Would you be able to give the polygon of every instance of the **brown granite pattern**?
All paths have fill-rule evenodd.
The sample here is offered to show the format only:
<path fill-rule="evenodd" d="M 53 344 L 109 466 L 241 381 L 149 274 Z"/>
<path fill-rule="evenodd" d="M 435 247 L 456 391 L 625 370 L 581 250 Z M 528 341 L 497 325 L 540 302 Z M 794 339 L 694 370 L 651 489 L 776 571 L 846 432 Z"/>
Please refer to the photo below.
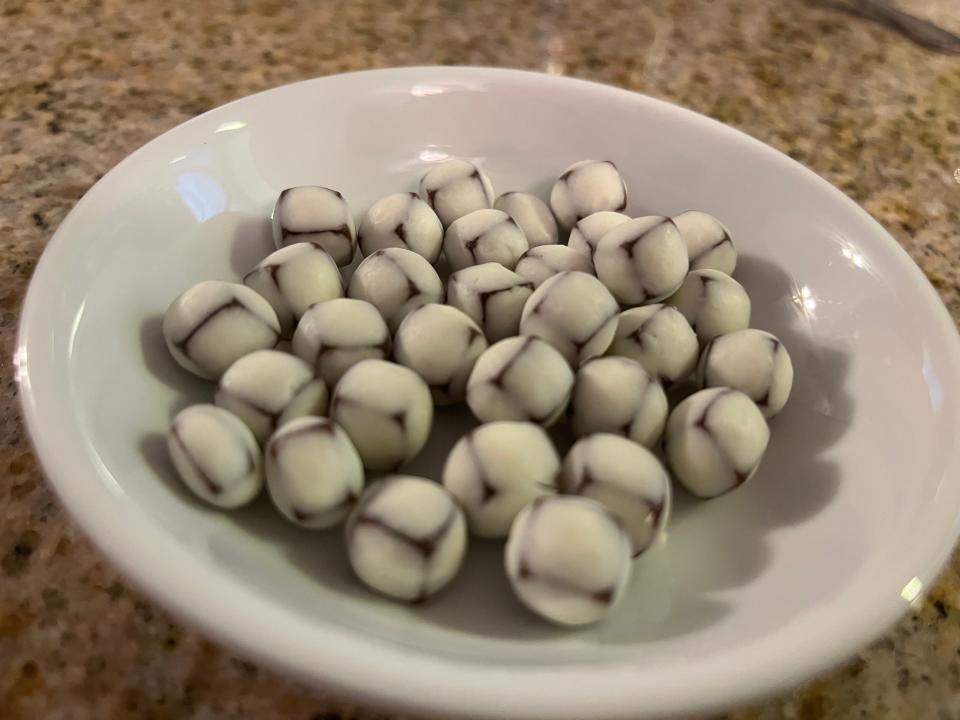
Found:
<path fill-rule="evenodd" d="M 900 240 L 935 285 L 956 319 L 960 319 L 960 183 L 952 176 L 960 165 L 960 58 L 935 55 L 882 28 L 823 7 L 817 0 L 668 0 L 599 2 L 423 0 L 157 2 L 0 0 L 0 353 L 4 393 L 0 408 L 0 711 L 3 720 L 165 718 L 347 719 L 356 712 L 232 656 L 179 625 L 122 582 L 69 521 L 38 473 L 15 406 L 12 353 L 18 309 L 30 274 L 44 244 L 68 210 L 97 178 L 139 145 L 183 120 L 225 101 L 278 84 L 350 69 L 421 63 L 504 64 L 597 79 L 667 98 L 733 124 L 806 163 L 861 203 Z M 960 718 L 960 556 L 956 554 L 926 601 L 886 636 L 844 667 L 790 695 L 729 716 L 738 720 L 790 718 Z M 901 0 L 900 4 L 960 31 L 957 0 Z"/>

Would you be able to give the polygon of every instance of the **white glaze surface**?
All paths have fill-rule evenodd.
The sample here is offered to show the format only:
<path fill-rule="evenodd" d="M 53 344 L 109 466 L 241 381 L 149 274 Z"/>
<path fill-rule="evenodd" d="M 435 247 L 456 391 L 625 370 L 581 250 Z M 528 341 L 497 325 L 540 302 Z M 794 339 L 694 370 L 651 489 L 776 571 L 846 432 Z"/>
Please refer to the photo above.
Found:
<path fill-rule="evenodd" d="M 547 342 L 531 337 L 512 337 L 495 343 L 479 356 L 468 381 L 466 395 L 468 404 L 475 417 L 482 422 L 502 420 L 530 421 L 546 426 L 555 423 L 566 408 L 575 377 L 564 358 Z"/>
<path fill-rule="evenodd" d="M 571 427 L 577 438 L 600 432 L 620 434 L 643 446 L 652 447 L 659 442 L 668 414 L 667 397 L 661 384 L 636 361 L 623 357 L 610 356 L 592 359 L 578 369 L 571 399 Z"/>
<path fill-rule="evenodd" d="M 619 308 L 611 293 L 594 277 L 584 272 L 560 272 L 544 282 L 533 293 L 524 307 L 520 323 L 520 334 L 540 338 L 552 345 L 574 368 L 592 357 L 600 356 L 608 349 L 615 333 Z"/>
<path fill-rule="evenodd" d="M 671 413 L 667 424 L 664 445 L 666 458 L 675 477 L 693 494 L 702 498 L 712 498 L 738 488 L 750 478 L 756 470 L 766 450 L 770 435 L 768 426 L 757 406 L 742 392 L 726 388 L 710 388 L 693 394 L 681 402 Z"/>
<path fill-rule="evenodd" d="M 361 262 L 354 272 L 349 284 L 347 293 L 349 297 L 369 302 L 380 312 L 391 331 L 395 331 L 405 316 L 414 309 L 428 303 L 442 302 L 444 295 L 443 285 L 436 271 L 428 261 L 413 251 L 400 248 L 389 248 L 376 251 Z"/>
<path fill-rule="evenodd" d="M 393 471 L 414 458 L 423 448 L 429 435 L 433 417 L 433 402 L 428 388 L 420 376 L 408 368 L 387 361 L 370 359 L 361 361 L 346 371 L 334 389 L 330 405 L 330 417 L 344 429 L 356 447 L 367 471 Z"/>
<path fill-rule="evenodd" d="M 698 366 L 697 379 L 699 387 L 729 387 L 742 391 L 757 404 L 766 419 L 770 419 L 781 411 L 789 398 L 794 375 L 791 359 L 783 343 L 774 335 L 758 329 L 745 329 L 714 338 L 704 349 Z"/>
<path fill-rule="evenodd" d="M 686 318 L 673 305 L 655 304 L 626 310 L 620 313 L 614 338 L 607 354 L 627 357 L 637 361 L 649 372 L 671 384 L 685 380 L 695 369 L 699 353 L 699 344 L 695 333 Z"/>
<path fill-rule="evenodd" d="M 494 208 L 505 212 L 513 218 L 523 232 L 530 248 L 548 244 L 554 244 L 558 242 L 558 229 L 556 221 L 549 207 L 538 197 L 530 193 L 516 192 L 507 192 L 499 196 L 494 204 Z"/>
<path fill-rule="evenodd" d="M 346 433 L 330 419 L 319 417 L 300 417 L 284 425 L 271 436 L 265 448 L 265 467 L 267 487 L 273 503 L 287 519 L 296 524 L 313 529 L 326 529 L 334 526 L 344 519 L 361 493 L 364 481 L 364 471 L 360 457 Z"/>
<path fill-rule="evenodd" d="M 464 401 L 467 381 L 477 359 L 489 345 L 478 325 L 463 312 L 447 305 L 427 304 L 413 311 L 402 321 L 394 339 L 394 356 L 397 362 L 417 372 L 427 383 L 437 404 L 448 404 Z"/>
<path fill-rule="evenodd" d="M 494 262 L 512 270 L 529 245 L 517 222 L 504 211 L 493 209 L 480 209 L 472 212 L 457 219 L 448 227 L 444 236 L 444 252 L 450 267 L 455 271 L 471 266 Z"/>
<path fill-rule="evenodd" d="M 664 301 L 677 308 L 686 318 L 696 333 L 701 344 L 705 344 L 715 337 L 747 328 L 750 324 L 751 308 L 750 298 L 741 284 L 729 276 L 717 270 L 692 270 L 686 277 L 678 291 Z"/>
<path fill-rule="evenodd" d="M 511 528 L 505 554 L 506 571 L 512 587 L 521 601 L 541 617 L 557 624 L 576 626 L 597 622 L 607 615 L 623 596 L 631 571 L 631 541 L 621 525 L 601 504 L 589 498 L 576 496 L 539 497 L 523 509 Z"/>
<path fill-rule="evenodd" d="M 352 260 L 356 247 L 356 235 L 353 214 L 340 191 L 318 186 L 300 186 L 284 189 L 277 199 L 272 215 L 272 228 L 275 245 L 279 249 L 298 242 L 314 242 L 327 251 L 339 266 L 348 265 Z"/>
<path fill-rule="evenodd" d="M 470 529 L 476 535 L 488 538 L 505 538 L 515 517 L 528 502 L 539 496 L 556 492 L 556 479 L 560 466 L 560 460 L 550 438 L 540 426 L 527 422 L 498 421 L 485 424 L 463 436 L 454 446 L 446 460 L 443 471 L 443 484 L 453 495 L 465 511 Z"/>
<path fill-rule="evenodd" d="M 198 283 L 177 297 L 169 306 L 163 318 L 163 334 L 169 351 L 183 368 L 205 379 L 217 379 L 238 359 L 256 350 L 273 348 L 280 338 L 280 323 L 268 302 L 252 289 L 239 284 L 208 280 Z"/>
<path fill-rule="evenodd" d="M 432 263 L 436 262 L 442 250 L 443 226 L 433 209 L 415 193 L 395 193 L 382 198 L 372 205 L 365 215 L 358 232 L 358 244 L 361 252 L 365 257 L 380 249 L 395 247 L 407 249 L 417 253 Z"/>
<path fill-rule="evenodd" d="M 378 310 L 368 302 L 351 298 L 340 298 L 313 306 L 304 314 L 293 337 L 292 346 L 293 353 L 316 368 L 318 375 L 332 388 L 347 369 L 364 359 L 385 359 L 390 355 L 391 339 L 389 329 Z"/>
<path fill-rule="evenodd" d="M 244 422 L 262 445 L 274 431 L 292 419 L 307 415 L 322 415 L 326 413 L 328 401 L 328 388 L 322 379 L 316 377 L 313 368 L 298 357 L 275 350 L 260 350 L 240 358 L 221 377 L 215 397 L 216 404 L 234 414 Z"/>
<path fill-rule="evenodd" d="M 283 337 L 291 337 L 297 323 L 307 309 L 313 304 L 344 296 L 343 283 L 339 269 L 331 256 L 317 244 L 310 242 L 298 242 L 271 253 L 242 279 L 244 284 L 257 292 L 269 302 L 280 322 Z"/>
<path fill-rule="evenodd" d="M 346 533 L 349 561 L 356 575 L 370 587 L 393 598 L 419 602 L 438 591 L 452 579 L 459 569 L 466 551 L 467 540 L 466 523 L 462 512 L 450 494 L 440 485 L 430 480 L 413 476 L 393 475 L 375 483 L 367 489 L 348 521 Z"/>
<path fill-rule="evenodd" d="M 260 449 L 252 434 L 243 422 L 227 411 L 214 405 L 200 404 L 188 407 L 177 414 L 170 426 L 167 443 L 169 455 L 183 483 L 195 494 L 210 504 L 226 509 L 233 509 L 249 503 L 261 490 L 263 483 L 263 473 Z"/>
<path fill-rule="evenodd" d="M 470 316 L 482 329 L 490 342 L 495 342 L 517 334 L 523 308 L 533 291 L 532 284 L 514 272 L 497 263 L 487 263 L 461 269 L 450 276 L 447 287 L 447 302 Z"/>
<path fill-rule="evenodd" d="M 618 435 L 598 433 L 577 441 L 564 458 L 559 481 L 560 490 L 565 493 L 579 495 L 596 500 L 621 521 L 631 539 L 634 557 L 651 547 L 668 522 L 671 504 L 671 491 L 670 480 L 664 467 L 651 451 Z"/>

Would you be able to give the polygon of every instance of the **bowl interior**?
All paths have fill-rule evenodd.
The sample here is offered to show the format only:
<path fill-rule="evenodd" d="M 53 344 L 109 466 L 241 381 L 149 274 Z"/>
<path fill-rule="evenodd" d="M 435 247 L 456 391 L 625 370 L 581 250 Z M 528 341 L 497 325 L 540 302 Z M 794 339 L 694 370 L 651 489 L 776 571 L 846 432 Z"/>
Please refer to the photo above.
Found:
<path fill-rule="evenodd" d="M 764 692 L 837 660 L 891 622 L 935 571 L 954 539 L 958 503 L 956 338 L 930 287 L 888 235 L 839 193 L 787 158 L 716 123 L 657 101 L 604 87 L 530 74 L 462 69 L 411 69 L 337 77 L 280 88 L 218 109 L 172 131 L 131 157 L 92 190 L 59 231 L 37 273 L 24 319 L 20 359 L 28 417 L 43 460 L 66 503 L 107 553 L 151 592 L 220 636 L 305 676 L 357 687 L 371 683 L 339 676 L 333 656 L 392 664 L 395 687 L 382 681 L 370 692 L 423 708 L 438 702 L 399 682 L 422 661 L 442 660 L 446 679 L 465 692 L 503 692 L 507 672 L 529 672 L 532 685 L 501 698 L 506 712 L 520 714 L 534 706 L 564 716 L 622 710 L 669 712 Z M 608 622 L 580 631 L 558 631 L 536 620 L 514 600 L 503 577 L 500 544 L 474 542 L 464 569 L 446 591 L 420 608 L 397 605 L 365 591 L 350 575 L 338 533 L 311 533 L 287 525 L 265 499 L 233 515 L 208 510 L 181 488 L 166 457 L 164 431 L 176 409 L 212 398 L 213 387 L 180 371 L 164 349 L 159 319 L 171 299 L 194 282 L 209 278 L 236 280 L 270 250 L 268 216 L 278 190 L 296 184 L 325 184 L 341 190 L 358 216 L 385 193 L 413 189 L 427 166 L 449 156 L 471 157 L 487 170 L 497 191 L 532 190 L 546 198 L 553 178 L 571 162 L 586 157 L 615 160 L 628 182 L 631 214 L 674 214 L 692 207 L 716 214 L 728 225 L 741 254 L 736 276 L 752 295 L 754 326 L 778 334 L 791 354 L 797 374 L 792 400 L 772 425 L 772 444 L 756 478 L 731 495 L 705 503 L 680 496 L 666 541 L 637 561 L 629 596 Z M 442 410 L 429 447 L 408 470 L 437 479 L 449 445 L 472 423 L 464 410 Z M 554 683 L 566 671 L 589 674 L 581 684 Z M 602 677 L 615 697 L 595 704 Z M 705 697 L 683 700 L 681 690 L 699 685 Z"/>

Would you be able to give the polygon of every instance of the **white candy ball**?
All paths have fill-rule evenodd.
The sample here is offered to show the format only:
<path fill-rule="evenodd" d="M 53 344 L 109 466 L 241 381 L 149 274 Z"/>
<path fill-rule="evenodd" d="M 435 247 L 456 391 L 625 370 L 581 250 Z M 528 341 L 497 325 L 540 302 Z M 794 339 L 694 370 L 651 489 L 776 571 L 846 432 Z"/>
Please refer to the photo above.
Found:
<path fill-rule="evenodd" d="M 517 334 L 523 308 L 533 291 L 532 283 L 510 270 L 497 263 L 485 263 L 457 271 L 450 276 L 447 287 L 447 300 L 449 304 L 465 313 L 479 325 L 491 343 Z"/>
<path fill-rule="evenodd" d="M 534 292 L 524 307 L 519 328 L 521 335 L 537 337 L 546 341 L 559 351 L 572 366 L 576 367 L 589 359 L 603 354 L 611 344 L 616 328 L 619 308 L 615 299 L 598 279 L 585 272 L 560 272 L 541 284 Z"/>
<path fill-rule="evenodd" d="M 668 296 L 679 288 L 688 270 L 689 264 L 686 247 L 671 219 L 659 216 L 649 216 L 634 219 L 618 225 L 604 235 L 599 242 L 593 259 L 597 276 L 622 305 L 637 305 L 654 302 Z"/>
<path fill-rule="evenodd" d="M 509 269 L 513 269 L 521 255 L 527 250 L 529 246 L 523 232 L 512 218 L 503 211 L 492 209 L 481 209 L 460 217 L 449 226 L 444 236 L 444 251 L 451 268 L 456 271 L 467 267 L 495 261 Z"/>
<path fill-rule="evenodd" d="M 183 482 L 200 498 L 213 505 L 227 509 L 237 508 L 253 500 L 263 486 L 262 463 L 260 449 L 253 435 L 242 421 L 224 409 L 208 404 L 190 406 L 178 413 L 171 425 L 168 437 L 168 450 L 174 466 Z"/>
<path fill-rule="evenodd" d="M 631 358 L 638 362 L 649 372 L 667 384 L 674 384 L 687 378 L 695 369 L 699 352 L 699 344 L 695 333 L 686 318 L 673 305 L 655 304 L 629 309 L 619 314 L 616 333 L 607 354 Z"/>
<path fill-rule="evenodd" d="M 713 269 L 732 276 L 736 266 L 737 253 L 729 233 L 725 226 L 713 216 L 699 211 L 688 211 L 672 218 L 686 244 L 690 261 L 690 270 Z"/>
<path fill-rule="evenodd" d="M 364 360 L 348 369 L 334 389 L 330 405 L 330 417 L 346 431 L 356 447 L 368 471 L 393 471 L 414 458 L 423 448 L 428 438 L 433 418 L 433 402 L 428 388 L 420 376 L 408 368 L 381 360 Z"/>
<path fill-rule="evenodd" d="M 449 404 L 464 401 L 467 381 L 477 359 L 488 345 L 483 333 L 474 321 L 461 311 L 447 305 L 429 304 L 412 311 L 401 323 L 394 340 L 394 354 L 397 362 L 415 371 L 426 381 L 437 404 Z"/>
<path fill-rule="evenodd" d="M 363 260 L 354 272 L 348 287 L 348 297 L 369 301 L 380 313 L 393 333 L 406 315 L 416 308 L 428 303 L 438 303 L 443 301 L 443 285 L 435 269 L 426 259 L 409 250 L 398 248 L 390 248 L 376 251 Z"/>
<path fill-rule="evenodd" d="M 591 498 L 599 502 L 621 521 L 631 539 L 634 557 L 641 554 L 652 545 L 667 523 L 671 504 L 671 486 L 666 470 L 654 454 L 646 448 L 617 435 L 601 433 L 576 441 L 564 460 L 559 483 L 562 492 Z"/>
<path fill-rule="evenodd" d="M 571 229 L 567 245 L 590 259 L 592 264 L 593 258 L 600 240 L 606 233 L 621 224 L 630 220 L 629 216 L 622 213 L 610 211 L 601 211 L 592 214 L 578 221 Z"/>
<path fill-rule="evenodd" d="M 601 504 L 590 498 L 566 495 L 538 497 L 518 515 L 511 528 L 505 551 L 505 562 L 508 578 L 519 599 L 535 613 L 554 623 L 573 626 L 592 623 L 603 619 L 623 596 L 630 577 L 632 548 L 630 539 L 618 520 Z"/>
<path fill-rule="evenodd" d="M 344 431 L 329 419 L 318 417 L 300 417 L 284 425 L 270 438 L 265 450 L 267 487 L 273 502 L 283 515 L 296 524 L 309 528 L 322 529 L 332 527 L 344 519 L 362 491 L 364 480 L 364 471 L 359 455 Z"/>
<path fill-rule="evenodd" d="M 660 440 L 668 413 L 668 404 L 665 392 L 659 382 L 638 363 L 625 357 L 605 357 L 593 359 L 583 364 L 577 372 L 571 400 L 571 424 L 574 434 L 580 437 L 600 432 L 621 434 L 643 446 L 652 447 Z"/>
<path fill-rule="evenodd" d="M 566 228 L 570 228 L 578 221 L 594 213 L 602 211 L 623 211 L 627 204 L 627 191 L 625 183 L 615 165 L 609 161 L 583 160 L 572 165 L 563 172 L 553 186 L 550 198 L 550 206 L 559 222 Z"/>
<path fill-rule="evenodd" d="M 257 292 L 268 301 L 279 319 L 283 336 L 290 338 L 301 316 L 311 305 L 343 296 L 344 292 L 340 271 L 330 255 L 317 244 L 310 242 L 300 242 L 273 252 L 244 277 L 243 283 Z"/>
<path fill-rule="evenodd" d="M 217 379 L 238 359 L 256 350 L 273 348 L 280 339 L 280 324 L 270 304 L 254 290 L 239 284 L 210 280 L 194 285 L 171 303 L 163 318 L 163 334 L 170 353 L 183 368 L 203 378 Z"/>
<path fill-rule="evenodd" d="M 449 226 L 454 221 L 476 210 L 493 207 L 494 193 L 489 179 L 479 168 L 469 161 L 458 159 L 449 159 L 430 168 L 420 181 L 420 197 L 432 207 L 445 227 Z"/>
<path fill-rule="evenodd" d="M 558 227 L 552 213 L 547 205 L 539 198 L 532 194 L 517 192 L 508 192 L 499 196 L 494 204 L 494 208 L 505 212 L 512 217 L 523 232 L 531 248 L 548 244 L 554 244 L 558 242 Z"/>
<path fill-rule="evenodd" d="M 711 498 L 733 490 L 748 480 L 756 470 L 766 449 L 769 438 L 769 429 L 761 412 L 749 397 L 739 391 L 728 388 L 714 388 L 699 391 L 684 400 L 672 411 L 667 424 L 664 446 L 666 458 L 676 478 L 693 494 L 702 498 Z"/>
<path fill-rule="evenodd" d="M 593 274 L 593 267 L 589 258 L 567 246 L 554 244 L 533 247 L 522 255 L 517 264 L 515 270 L 519 275 L 532 283 L 534 288 L 538 287 L 546 280 L 560 272 L 571 271 L 578 271 Z"/>
<path fill-rule="evenodd" d="M 415 193 L 397 193 L 385 197 L 375 203 L 368 211 L 361 223 L 358 234 L 358 243 L 362 254 L 367 257 L 377 250 L 393 247 L 408 249 L 422 256 L 431 263 L 436 262 L 442 250 L 443 226 L 433 209 Z"/>
<path fill-rule="evenodd" d="M 715 270 L 697 270 L 689 273 L 676 293 L 666 299 L 666 303 L 677 308 L 689 322 L 696 333 L 701 344 L 705 344 L 715 337 L 747 328 L 750 322 L 751 306 L 750 299 L 742 285 L 728 275 Z"/>
<path fill-rule="evenodd" d="M 788 400 L 792 386 L 794 373 L 790 357 L 785 347 L 775 335 L 756 329 L 745 329 L 714 338 L 705 348 L 700 360 L 697 377 L 700 387 L 729 387 L 743 392 L 757 404 L 766 419 L 770 419 L 780 412 Z"/>
<path fill-rule="evenodd" d="M 456 443 L 447 459 L 443 473 L 443 484 L 457 500 L 465 512 L 470 530 L 479 537 L 504 538 L 518 513 L 534 498 L 555 492 L 560 461 L 550 439 L 540 427 L 530 422 L 490 422 L 468 433 Z"/>
<path fill-rule="evenodd" d="M 515 420 L 530 421 L 546 426 L 553 424 L 567 407 L 575 376 L 564 358 L 546 342 L 533 337 L 514 337 L 497 342 L 480 355 L 469 378 L 466 393 L 467 402 L 474 415 L 482 422 L 501 420 Z"/>
<path fill-rule="evenodd" d="M 298 242 L 314 242 L 327 252 L 340 267 L 351 263 L 356 247 L 356 238 L 354 220 L 349 207 L 342 194 L 335 190 L 317 186 L 301 186 L 285 189 L 280 193 L 272 214 L 272 226 L 275 245 L 279 249 Z"/>
<path fill-rule="evenodd" d="M 421 602 L 450 582 L 461 566 L 467 547 L 467 531 L 463 513 L 449 493 L 440 485 L 430 480 L 409 476 L 392 476 L 370 485 L 348 520 L 346 534 L 349 561 L 356 575 L 368 586 L 390 597 L 411 602 Z"/>
<path fill-rule="evenodd" d="M 316 368 L 318 375 L 332 388 L 348 368 L 365 359 L 387 359 L 391 350 L 391 339 L 388 327 L 377 309 L 368 302 L 349 298 L 341 298 L 318 304 L 308 309 L 301 319 L 293 336 L 292 350 L 295 355 Z"/>
<path fill-rule="evenodd" d="M 274 350 L 261 350 L 245 356 L 234 363 L 221 378 L 215 398 L 216 404 L 234 414 L 246 424 L 259 442 L 264 443 L 274 431 L 292 419 L 307 415 L 322 415 L 327 411 L 328 391 L 324 381 L 317 378 L 311 365 L 292 355 Z"/>

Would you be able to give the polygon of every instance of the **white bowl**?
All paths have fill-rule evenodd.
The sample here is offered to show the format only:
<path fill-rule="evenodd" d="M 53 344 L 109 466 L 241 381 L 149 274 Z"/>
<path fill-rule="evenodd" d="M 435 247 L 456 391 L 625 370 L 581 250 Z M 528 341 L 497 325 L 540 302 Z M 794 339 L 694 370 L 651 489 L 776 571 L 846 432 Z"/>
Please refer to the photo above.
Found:
<path fill-rule="evenodd" d="M 167 133 L 132 155 L 96 184 L 63 223 L 39 263 L 24 307 L 17 361 L 26 420 L 44 467 L 68 509 L 107 556 L 163 606 L 245 654 L 302 679 L 396 709 L 488 717 L 575 719 L 662 717 L 716 709 L 786 688 L 838 662 L 887 628 L 935 577 L 960 528 L 959 338 L 933 289 L 893 238 L 845 196 L 793 161 L 744 135 L 696 114 L 640 95 L 580 81 L 514 71 L 462 68 L 408 68 L 329 77 L 272 90 L 223 106 Z M 316 534 L 292 528 L 265 501 L 233 515 L 215 512 L 191 498 L 173 477 L 162 438 L 172 412 L 192 401 L 211 398 L 211 387 L 180 370 L 163 349 L 159 317 L 174 296 L 202 278 L 236 279 L 270 250 L 267 218 L 279 189 L 303 183 L 340 188 L 358 214 L 384 193 L 413 188 L 427 166 L 450 155 L 471 158 L 487 169 L 498 191 L 534 189 L 544 197 L 554 176 L 576 159 L 615 159 L 630 186 L 630 214 L 674 214 L 692 207 L 714 213 L 729 226 L 742 256 L 736 274 L 754 298 L 753 325 L 779 334 L 793 356 L 797 380 L 789 407 L 773 422 L 772 444 L 756 478 L 721 500 L 679 503 L 666 544 L 638 560 L 628 599 L 606 623 L 577 632 L 551 629 L 526 612 L 507 590 L 498 545 L 475 543 L 465 568 L 446 592 L 421 607 L 399 606 L 365 591 L 349 574 L 338 534 Z M 437 476 L 446 449 L 468 423 L 456 412 L 441 414 L 434 441 L 410 470 Z"/>

